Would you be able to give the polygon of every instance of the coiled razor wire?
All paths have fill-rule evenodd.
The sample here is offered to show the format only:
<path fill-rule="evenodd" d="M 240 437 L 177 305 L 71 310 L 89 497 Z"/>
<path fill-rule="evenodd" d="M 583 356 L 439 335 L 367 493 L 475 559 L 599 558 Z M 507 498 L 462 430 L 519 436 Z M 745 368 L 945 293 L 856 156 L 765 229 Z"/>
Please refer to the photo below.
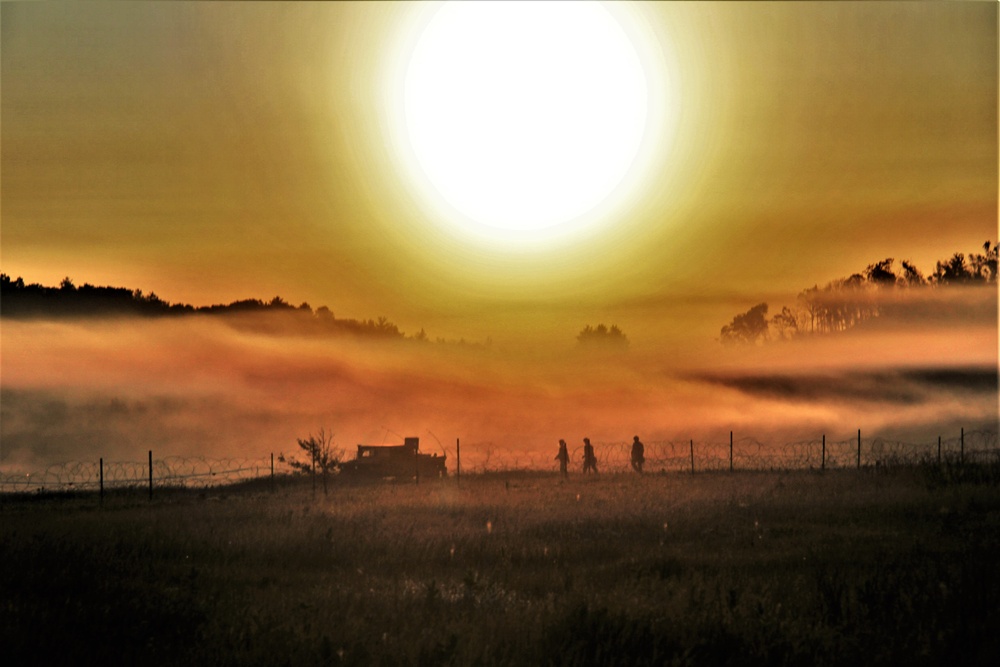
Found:
<path fill-rule="evenodd" d="M 965 431 L 964 436 L 919 443 L 890 440 L 878 437 L 860 440 L 853 438 L 843 440 L 817 439 L 771 445 L 749 437 L 723 441 L 645 441 L 645 472 L 757 471 L 809 469 L 883 468 L 930 463 L 1000 464 L 1000 445 L 997 431 Z M 252 458 L 167 457 L 153 461 L 153 487 L 199 488 L 226 485 L 270 476 L 272 463 L 270 457 Z M 69 462 L 50 466 L 40 471 L 13 470 L 0 465 L 0 493 L 35 491 L 92 491 L 101 488 L 100 462 Z M 530 470 L 535 471 L 558 470 L 554 445 L 551 452 L 507 449 L 489 440 L 462 444 L 462 471 L 478 473 Z M 103 466 L 104 489 L 148 488 L 150 475 L 148 461 L 104 461 Z M 593 442 L 599 472 L 619 473 L 631 471 L 631 441 Z M 569 469 L 574 472 L 582 471 L 583 449 L 581 444 L 571 449 Z M 274 458 L 274 475 L 287 475 L 296 472 L 284 460 Z M 449 475 L 456 472 L 455 452 L 447 450 Z"/>

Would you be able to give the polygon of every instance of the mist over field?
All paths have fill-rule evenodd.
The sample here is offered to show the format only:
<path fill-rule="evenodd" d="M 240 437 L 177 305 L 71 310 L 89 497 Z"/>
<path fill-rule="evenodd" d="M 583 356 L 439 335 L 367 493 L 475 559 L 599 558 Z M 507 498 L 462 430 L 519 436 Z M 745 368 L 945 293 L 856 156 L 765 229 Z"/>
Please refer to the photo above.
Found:
<path fill-rule="evenodd" d="M 622 443 L 639 433 L 645 441 L 727 440 L 729 431 L 775 445 L 817 437 L 846 438 L 860 428 L 868 435 L 924 443 L 964 428 L 998 430 L 996 290 L 954 290 L 946 296 L 928 291 L 924 303 L 841 334 L 733 348 L 707 337 L 683 338 L 651 314 L 627 330 L 632 344 L 626 349 L 584 349 L 569 330 L 564 340 L 500 337 L 490 345 L 460 345 L 404 339 L 382 341 L 346 336 L 320 337 L 204 316 L 155 319 L 3 320 L 3 375 L 0 384 L 0 463 L 27 469 L 72 460 L 142 460 L 150 448 L 158 456 L 257 457 L 296 451 L 296 439 L 325 428 L 335 434 L 336 446 L 352 456 L 356 444 L 399 443 L 404 436 L 420 436 L 423 451 L 454 454 L 455 439 L 461 437 L 463 466 L 552 466 L 556 440 L 563 437 L 575 448 L 585 435 L 598 443 Z"/>
<path fill-rule="evenodd" d="M 766 444 L 868 436 L 927 443 L 971 429 L 997 430 L 997 148 L 998 43 L 996 3 L 604 3 L 467 3 L 460 11 L 488 13 L 439 42 L 437 3 L 6 3 L 2 13 L 2 376 L 0 380 L 0 465 L 35 468 L 58 462 L 178 456 L 259 457 L 297 451 L 297 440 L 324 428 L 350 457 L 357 446 L 420 437 L 422 450 L 453 453 L 460 437 L 463 467 L 553 467 L 557 440 L 566 438 L 576 464 L 583 436 L 607 453 L 638 435 L 649 445 L 751 438 Z M 604 324 L 624 333 L 629 345 L 578 344 L 578 333 Z M 450 56 L 419 76 L 426 33 Z M 571 17 L 580 9 L 606 17 L 599 33 L 578 32 Z M 618 35 L 628 57 L 602 56 L 593 34 Z M 557 30 L 540 30 L 523 12 L 565 12 Z M 510 44 L 526 46 L 525 25 L 544 38 L 536 55 Z M 618 153 L 625 136 L 637 142 L 632 157 Z M 605 103 L 634 102 L 622 116 Z M 624 172 L 600 178 L 615 159 Z M 495 49 L 477 62 L 470 47 Z M 465 93 L 457 105 L 440 92 Z"/>

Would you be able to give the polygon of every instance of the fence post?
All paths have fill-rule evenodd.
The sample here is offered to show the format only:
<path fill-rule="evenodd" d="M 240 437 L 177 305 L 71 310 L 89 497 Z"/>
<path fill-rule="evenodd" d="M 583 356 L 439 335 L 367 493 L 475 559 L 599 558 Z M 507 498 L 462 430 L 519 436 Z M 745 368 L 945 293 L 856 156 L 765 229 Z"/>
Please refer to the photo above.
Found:
<path fill-rule="evenodd" d="M 150 449 L 148 452 L 149 478 L 149 499 L 152 500 L 153 492 L 153 463 L 152 452 Z"/>
<path fill-rule="evenodd" d="M 961 428 L 960 443 L 960 464 L 964 464 L 964 427 Z"/>
<path fill-rule="evenodd" d="M 460 439 L 456 437 L 456 481 L 458 485 L 460 485 L 461 473 L 460 445 Z"/>
<path fill-rule="evenodd" d="M 729 451 L 730 472 L 732 472 L 734 468 L 733 463 L 733 431 L 730 431 L 730 453 Z"/>
<path fill-rule="evenodd" d="M 825 454 L 826 450 L 825 441 L 825 434 L 823 434 L 822 439 L 822 451 L 821 466 L 821 470 L 825 470 Z"/>
<path fill-rule="evenodd" d="M 104 496 L 104 481 L 103 460 L 102 456 L 99 460 L 99 500 L 101 504 L 103 504 Z"/>
<path fill-rule="evenodd" d="M 694 473 L 695 471 L 694 455 L 693 444 L 693 440 L 694 439 L 690 440 L 690 452 L 691 468 L 691 472 Z"/>
<path fill-rule="evenodd" d="M 860 471 L 861 465 L 861 431 L 862 430 L 858 429 L 858 438 L 857 443 L 858 441 L 857 458 L 857 467 Z"/>

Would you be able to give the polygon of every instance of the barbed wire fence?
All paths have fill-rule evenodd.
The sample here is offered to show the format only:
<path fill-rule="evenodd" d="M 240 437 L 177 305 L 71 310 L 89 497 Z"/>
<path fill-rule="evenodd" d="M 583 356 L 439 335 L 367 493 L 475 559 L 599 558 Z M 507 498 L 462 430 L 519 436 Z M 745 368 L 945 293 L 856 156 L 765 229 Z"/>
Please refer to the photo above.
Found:
<path fill-rule="evenodd" d="M 957 436 L 921 442 L 907 442 L 877 437 L 864 439 L 859 431 L 856 437 L 839 440 L 821 438 L 776 444 L 763 442 L 753 437 L 730 438 L 724 441 L 666 440 L 645 442 L 645 472 L 676 472 L 812 470 L 864 468 L 877 470 L 921 464 L 1000 464 L 1000 444 L 997 431 L 983 430 L 962 432 Z M 0 493 L 96 491 L 120 489 L 205 488 L 293 475 L 297 471 L 280 456 L 251 458 L 167 457 L 154 460 L 150 451 L 147 461 L 114 461 L 66 462 L 31 471 L 0 465 Z M 462 443 L 462 473 L 486 473 L 520 471 L 555 471 L 559 467 L 551 452 L 515 450 L 490 441 Z M 593 442 L 599 472 L 620 473 L 631 471 L 631 441 Z M 570 470 L 582 470 L 583 445 L 570 449 Z M 454 474 L 458 463 L 455 448 L 443 448 L 449 462 L 449 474 Z"/>
<path fill-rule="evenodd" d="M 859 434 L 852 438 L 834 440 L 821 436 L 815 439 L 781 443 L 767 443 L 753 437 L 730 438 L 724 441 L 680 440 L 644 441 L 645 472 L 753 471 L 864 468 L 881 469 L 926 463 L 966 463 L 973 464 L 1000 463 L 1000 446 L 996 430 L 961 431 L 957 436 L 922 442 L 909 442 L 878 437 L 864 438 Z M 555 444 L 551 452 L 523 451 L 506 451 L 493 441 L 463 443 L 463 472 L 508 472 L 518 470 L 558 470 L 558 463 L 554 458 Z M 631 471 L 631 441 L 594 441 L 598 472 L 620 473 Z M 583 463 L 583 444 L 570 448 L 570 471 L 581 472 Z"/>
<path fill-rule="evenodd" d="M 220 458 L 171 456 L 154 460 L 150 454 L 146 461 L 111 461 L 69 462 L 50 465 L 43 469 L 30 471 L 0 467 L 0 493 L 47 491 L 97 491 L 123 489 L 172 488 L 210 488 L 258 479 L 289 475 L 295 471 L 283 458 L 272 455 L 268 457 L 250 458 Z"/>

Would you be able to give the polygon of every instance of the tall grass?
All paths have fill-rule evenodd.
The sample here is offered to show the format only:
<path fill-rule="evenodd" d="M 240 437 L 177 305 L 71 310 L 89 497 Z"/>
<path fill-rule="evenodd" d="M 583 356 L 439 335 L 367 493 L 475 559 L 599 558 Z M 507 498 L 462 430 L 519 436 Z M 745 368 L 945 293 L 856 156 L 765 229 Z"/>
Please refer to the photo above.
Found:
<path fill-rule="evenodd" d="M 95 497 L 5 500 L 0 510 L 0 648 L 5 658 L 41 664 L 424 665 L 438 664 L 627 665 L 741 664 L 998 664 L 1000 631 L 1000 490 L 996 485 L 931 480 L 917 468 L 877 476 L 857 471 L 577 477 L 564 482 L 547 473 L 476 476 L 417 486 L 338 486 L 314 499 L 308 486 L 285 485 L 272 492 L 178 493 L 148 501 L 137 495 L 111 496 L 100 507 Z"/>

